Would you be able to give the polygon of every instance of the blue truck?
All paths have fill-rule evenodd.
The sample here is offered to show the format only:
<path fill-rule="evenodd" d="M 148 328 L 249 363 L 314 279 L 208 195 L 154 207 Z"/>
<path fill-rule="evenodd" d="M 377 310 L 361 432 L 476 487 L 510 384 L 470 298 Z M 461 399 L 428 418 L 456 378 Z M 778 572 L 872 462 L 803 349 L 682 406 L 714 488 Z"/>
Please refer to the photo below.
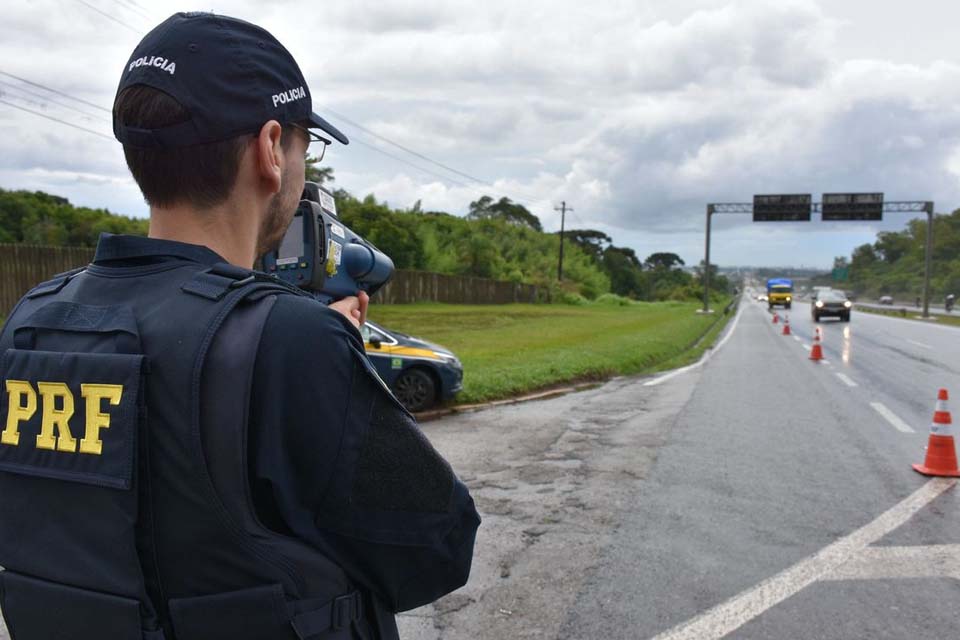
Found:
<path fill-rule="evenodd" d="M 791 279 L 785 278 L 772 278 L 767 281 L 767 288 L 768 308 L 772 310 L 775 305 L 782 305 L 787 309 L 791 309 L 793 293 L 793 283 Z"/>

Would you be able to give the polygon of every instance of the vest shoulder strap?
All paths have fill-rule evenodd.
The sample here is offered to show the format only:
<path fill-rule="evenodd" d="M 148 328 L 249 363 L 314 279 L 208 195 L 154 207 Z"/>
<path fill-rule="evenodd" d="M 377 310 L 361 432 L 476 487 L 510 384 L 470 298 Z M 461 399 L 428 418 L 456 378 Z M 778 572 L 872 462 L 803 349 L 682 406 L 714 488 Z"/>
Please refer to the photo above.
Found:
<path fill-rule="evenodd" d="M 309 295 L 299 289 L 263 272 L 241 268 L 227 263 L 218 263 L 196 273 L 194 277 L 181 286 L 181 290 L 186 293 L 202 297 L 212 301 L 219 301 L 228 293 L 233 290 L 254 284 L 258 285 L 256 289 L 271 289 L 299 295 Z"/>
<path fill-rule="evenodd" d="M 31 299 L 43 296 L 57 293 L 75 277 L 86 270 L 87 266 L 84 266 L 55 275 L 53 278 L 39 284 L 26 294 L 26 297 Z"/>

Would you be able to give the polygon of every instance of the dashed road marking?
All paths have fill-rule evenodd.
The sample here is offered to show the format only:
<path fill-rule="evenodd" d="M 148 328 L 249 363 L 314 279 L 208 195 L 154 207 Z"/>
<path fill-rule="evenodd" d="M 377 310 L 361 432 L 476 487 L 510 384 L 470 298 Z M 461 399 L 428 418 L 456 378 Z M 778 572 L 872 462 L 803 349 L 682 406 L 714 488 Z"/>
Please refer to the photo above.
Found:
<path fill-rule="evenodd" d="M 826 547 L 814 555 L 682 624 L 655 637 L 654 640 L 719 640 L 816 581 L 830 579 L 836 570 L 859 558 L 870 545 L 906 522 L 921 509 L 957 483 L 954 479 L 935 478 L 870 523 Z"/>
<path fill-rule="evenodd" d="M 840 372 L 836 372 L 835 375 L 849 387 L 856 387 L 859 385 L 855 382 L 845 374 Z"/>
<path fill-rule="evenodd" d="M 904 433 L 914 433 L 915 431 L 897 415 L 880 402 L 871 402 L 870 404 L 872 408 L 883 417 L 896 429 Z"/>
<path fill-rule="evenodd" d="M 906 339 L 906 341 L 914 345 L 927 349 L 932 349 L 934 348 L 930 345 L 910 339 Z"/>

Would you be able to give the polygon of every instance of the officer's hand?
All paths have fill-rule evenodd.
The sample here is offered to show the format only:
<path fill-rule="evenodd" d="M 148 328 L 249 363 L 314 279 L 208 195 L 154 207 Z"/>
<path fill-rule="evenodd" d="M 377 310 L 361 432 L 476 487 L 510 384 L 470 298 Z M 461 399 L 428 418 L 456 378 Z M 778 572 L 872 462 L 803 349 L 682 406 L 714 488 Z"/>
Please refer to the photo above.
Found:
<path fill-rule="evenodd" d="M 365 292 L 361 291 L 357 296 L 349 296 L 329 305 L 333 309 L 345 316 L 354 326 L 358 328 L 365 322 L 366 318 L 369 301 L 369 295 Z"/>

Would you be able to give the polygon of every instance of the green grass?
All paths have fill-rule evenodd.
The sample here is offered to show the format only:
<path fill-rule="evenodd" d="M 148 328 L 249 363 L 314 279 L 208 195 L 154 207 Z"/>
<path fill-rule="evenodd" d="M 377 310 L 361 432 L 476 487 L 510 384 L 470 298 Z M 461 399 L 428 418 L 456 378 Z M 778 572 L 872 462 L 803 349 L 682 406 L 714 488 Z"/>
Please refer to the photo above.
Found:
<path fill-rule="evenodd" d="M 907 308 L 905 313 L 900 308 L 882 309 L 862 307 L 856 307 L 856 311 L 907 319 L 922 322 L 960 326 L 960 316 L 951 316 L 936 314 L 931 314 L 932 320 L 929 320 L 918 317 L 921 312 L 919 309 Z"/>
<path fill-rule="evenodd" d="M 662 302 L 658 303 L 635 303 L 625 306 L 606 304 L 568 305 L 448 305 L 435 303 L 375 306 L 371 308 L 370 319 L 391 328 L 441 344 L 453 350 L 463 362 L 465 372 L 464 389 L 457 399 L 458 404 L 497 399 L 569 382 L 604 379 L 614 375 L 650 372 L 682 365 L 694 360 L 712 343 L 729 318 L 722 313 L 706 316 L 695 314 L 698 303 Z"/>

